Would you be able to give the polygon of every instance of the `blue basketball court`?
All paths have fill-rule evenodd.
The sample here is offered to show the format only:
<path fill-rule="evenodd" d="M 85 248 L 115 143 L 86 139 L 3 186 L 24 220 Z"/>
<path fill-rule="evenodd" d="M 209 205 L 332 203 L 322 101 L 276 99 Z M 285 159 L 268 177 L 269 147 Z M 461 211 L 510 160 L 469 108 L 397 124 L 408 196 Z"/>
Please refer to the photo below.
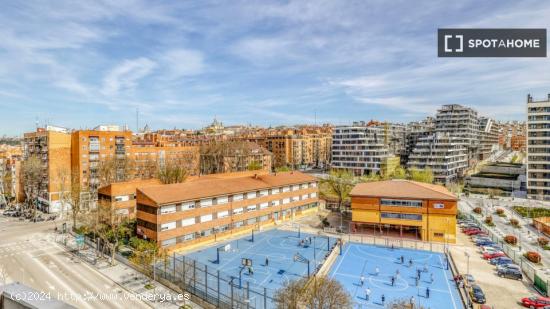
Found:
<path fill-rule="evenodd" d="M 190 258 L 206 265 L 209 271 L 219 271 L 228 276 L 232 277 L 233 283 L 236 287 L 246 288 L 247 284 L 255 289 L 268 289 L 271 295 L 286 282 L 308 276 L 308 260 L 309 262 L 309 271 L 312 275 L 316 268 L 321 266 L 330 250 L 336 245 L 336 239 L 329 237 L 291 231 L 273 229 L 267 231 L 255 232 L 252 241 L 252 234 L 233 240 L 219 243 L 214 246 L 185 254 L 185 258 Z M 250 259 L 252 272 L 248 267 L 243 267 L 243 259 Z M 216 283 L 212 282 L 211 287 Z"/>
<path fill-rule="evenodd" d="M 450 270 L 446 266 L 447 262 L 444 254 L 410 249 L 381 247 L 354 243 L 346 243 L 343 248 L 343 254 L 336 260 L 331 269 L 329 276 L 338 280 L 352 296 L 355 308 L 383 308 L 394 299 L 406 299 L 409 303 L 412 297 L 414 302 L 427 308 L 441 308 L 460 309 L 464 308 Z M 371 290 L 367 301 L 367 288 Z M 365 278 L 361 285 L 361 276 Z M 383 305 L 382 296 L 386 297 Z M 429 288 L 429 298 L 426 292 Z M 403 263 L 400 262 L 403 256 Z"/>

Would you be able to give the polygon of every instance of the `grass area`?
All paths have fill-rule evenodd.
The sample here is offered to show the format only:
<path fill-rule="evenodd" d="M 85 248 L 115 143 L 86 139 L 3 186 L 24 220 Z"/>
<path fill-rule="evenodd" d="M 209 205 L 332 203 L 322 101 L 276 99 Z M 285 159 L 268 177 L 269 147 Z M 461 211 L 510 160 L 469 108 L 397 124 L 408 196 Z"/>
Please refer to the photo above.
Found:
<path fill-rule="evenodd" d="M 542 208 L 538 207 L 536 208 L 520 206 L 514 206 L 513 209 L 524 218 L 532 218 L 545 217 L 549 217 L 550 215 L 550 209 Z"/>

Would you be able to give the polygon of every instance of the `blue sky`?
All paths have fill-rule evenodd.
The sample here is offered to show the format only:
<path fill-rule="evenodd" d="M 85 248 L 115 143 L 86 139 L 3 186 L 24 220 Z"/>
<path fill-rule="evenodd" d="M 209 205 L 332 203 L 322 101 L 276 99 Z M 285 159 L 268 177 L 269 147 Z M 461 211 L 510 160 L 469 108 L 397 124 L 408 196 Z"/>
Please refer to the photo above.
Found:
<path fill-rule="evenodd" d="M 407 122 L 432 115 L 440 104 L 458 103 L 473 106 L 482 114 L 504 120 L 525 118 L 526 93 L 532 93 L 535 98 L 545 98 L 550 91 L 550 58 L 496 59 L 437 58 L 436 43 L 437 27 L 533 27 L 550 28 L 550 2 L 546 1 L 350 1 L 152 1 L 128 0 L 106 1 L 61 1 L 1 1 L 0 11 L 0 134 L 16 135 L 33 129 L 36 120 L 73 128 L 93 127 L 98 124 L 126 124 L 135 129 L 135 109 L 139 107 L 141 124 L 147 123 L 153 128 L 200 128 L 211 122 L 214 116 L 228 124 L 255 124 L 264 126 L 284 124 L 331 122 L 337 124 L 373 119 Z"/>

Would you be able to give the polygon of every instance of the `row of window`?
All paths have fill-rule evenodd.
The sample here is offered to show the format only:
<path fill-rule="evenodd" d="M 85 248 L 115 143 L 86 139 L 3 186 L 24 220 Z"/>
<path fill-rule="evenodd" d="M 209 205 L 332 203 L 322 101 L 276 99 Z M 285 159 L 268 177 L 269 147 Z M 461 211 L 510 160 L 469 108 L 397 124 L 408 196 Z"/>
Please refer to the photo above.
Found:
<path fill-rule="evenodd" d="M 161 214 L 172 213 L 178 211 L 178 205 L 181 211 L 183 211 L 200 207 L 209 207 L 215 205 L 222 205 L 231 202 L 241 201 L 261 197 L 300 190 L 300 189 L 313 188 L 317 187 L 317 183 L 314 182 L 310 183 L 306 183 L 298 185 L 286 186 L 278 188 L 267 189 L 229 196 L 222 196 L 214 198 L 202 199 L 198 201 L 190 201 L 161 207 Z"/>
<path fill-rule="evenodd" d="M 381 206 L 390 206 L 411 207 L 415 207 L 419 208 L 422 207 L 422 201 L 416 200 L 406 200 L 386 199 L 381 199 L 381 203 L 380 201 Z"/>
<path fill-rule="evenodd" d="M 183 227 L 192 225 L 198 223 L 202 223 L 211 221 L 214 219 L 219 219 L 224 218 L 229 216 L 229 210 L 225 210 L 216 213 L 203 215 L 199 217 L 188 218 L 181 220 L 181 226 Z M 232 210 L 232 215 L 237 215 L 250 212 L 254 212 L 258 209 L 264 209 L 273 206 L 277 206 L 281 204 L 279 200 L 267 202 L 255 205 L 250 205 L 245 208 L 245 207 L 236 208 Z M 161 231 L 167 231 L 165 230 L 175 229 L 177 226 L 177 221 L 161 224 Z M 286 198 L 282 200 L 282 205 L 292 202 L 300 200 L 300 196 L 296 196 L 291 198 Z M 318 195 L 314 192 L 314 193 L 302 195 L 301 200 L 304 200 L 310 198 L 314 198 Z M 172 212 L 165 212 L 163 213 L 161 208 L 161 214 L 171 213 L 175 212 L 175 206 L 169 206 L 174 208 L 168 210 Z"/>
<path fill-rule="evenodd" d="M 196 239 L 209 236 L 215 234 L 223 232 L 228 230 L 256 224 L 260 222 L 264 222 L 273 219 L 278 219 L 278 212 L 264 215 L 257 217 L 251 218 L 247 220 L 240 221 L 225 225 L 218 226 L 211 228 L 169 239 L 162 241 L 161 244 L 162 247 L 166 247 Z M 287 216 L 291 214 L 293 210 L 297 212 L 300 212 L 317 206 L 317 202 L 293 208 L 282 212 L 282 216 Z"/>
<path fill-rule="evenodd" d="M 422 219 L 422 215 L 418 214 L 409 214 L 397 213 L 381 212 L 381 218 L 394 219 L 410 220 L 414 220 L 421 221 Z"/>

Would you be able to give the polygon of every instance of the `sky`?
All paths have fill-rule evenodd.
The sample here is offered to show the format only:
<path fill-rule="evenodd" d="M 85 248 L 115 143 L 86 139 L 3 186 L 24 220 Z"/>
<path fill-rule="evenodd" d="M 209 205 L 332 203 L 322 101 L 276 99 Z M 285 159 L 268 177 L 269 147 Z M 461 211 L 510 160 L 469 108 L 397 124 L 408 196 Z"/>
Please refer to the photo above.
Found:
<path fill-rule="evenodd" d="M 138 109 L 140 126 L 147 124 L 152 128 L 200 128 L 210 124 L 215 117 L 226 125 L 243 124 L 267 126 L 319 123 L 347 124 L 353 121 L 375 119 L 396 122 L 409 122 L 433 115 L 441 104 L 461 104 L 473 107 L 482 115 L 502 120 L 524 120 L 527 92 L 537 99 L 545 99 L 550 91 L 550 58 L 437 58 L 437 28 L 550 28 L 550 1 L 385 1 L 381 0 L 339 1 L 314 0 L 282 1 L 152 1 L 130 0 L 104 1 L 10 1 L 0 2 L 0 135 L 17 135 L 34 130 L 37 122 L 77 129 L 93 127 L 100 124 L 120 124 L 136 129 L 136 109 Z"/>

